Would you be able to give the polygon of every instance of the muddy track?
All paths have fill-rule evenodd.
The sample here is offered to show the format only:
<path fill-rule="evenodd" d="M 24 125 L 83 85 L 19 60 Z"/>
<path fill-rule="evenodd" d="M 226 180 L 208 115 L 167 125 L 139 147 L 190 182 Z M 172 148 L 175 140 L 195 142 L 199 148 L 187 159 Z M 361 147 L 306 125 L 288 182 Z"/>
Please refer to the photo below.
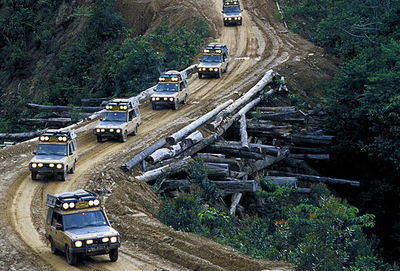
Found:
<path fill-rule="evenodd" d="M 272 16 L 275 9 L 274 1 L 249 0 L 245 1 L 244 24 L 240 27 L 221 27 L 220 16 L 215 16 L 222 8 L 219 0 L 210 7 L 211 13 L 204 12 L 204 7 L 195 1 L 184 2 L 198 7 L 217 29 L 220 35 L 218 40 L 227 44 L 230 50 L 231 59 L 228 69 L 228 73 L 223 75 L 222 79 L 193 79 L 190 83 L 190 97 L 189 104 L 181 107 L 178 111 L 166 110 L 152 111 L 148 103 L 141 105 L 142 123 L 137 136 L 128 138 L 126 143 L 111 142 L 97 143 L 91 132 L 96 123 L 92 122 L 80 128 L 78 143 L 80 155 L 75 174 L 69 175 L 66 182 L 48 180 L 31 181 L 27 166 L 34 143 L 26 143 L 0 151 L 1 195 L 2 212 L 0 223 L 2 228 L 1 239 L 10 245 L 21 255 L 30 255 L 24 258 L 26 266 L 32 264 L 30 270 L 41 269 L 46 265 L 48 269 L 61 270 L 186 270 L 192 265 L 206 266 L 205 270 L 284 270 L 285 265 L 253 260 L 234 251 L 192 234 L 178 233 L 170 230 L 154 219 L 146 215 L 138 216 L 137 223 L 131 226 L 132 236 L 127 235 L 127 240 L 134 239 L 134 233 L 147 232 L 142 236 L 136 237 L 144 242 L 160 243 L 157 247 L 138 247 L 129 242 L 123 245 L 119 262 L 109 263 L 107 256 L 101 256 L 86 258 L 76 267 L 72 267 L 67 264 L 64 257 L 52 255 L 44 236 L 45 198 L 48 193 L 57 193 L 85 187 L 87 180 L 92 179 L 96 172 L 103 172 L 119 166 L 122 161 L 143 149 L 161 136 L 165 136 L 177 130 L 227 99 L 235 98 L 253 86 L 266 70 L 281 64 L 291 58 L 308 53 L 306 48 L 298 48 L 301 43 L 295 35 L 282 33 L 284 27 Z M 9 163 L 8 152 L 18 151 L 18 155 L 13 164 Z M 0 253 L 0 261 L 11 263 L 13 259 L 5 259 Z M 258 9 L 261 5 L 267 6 L 262 11 Z"/>

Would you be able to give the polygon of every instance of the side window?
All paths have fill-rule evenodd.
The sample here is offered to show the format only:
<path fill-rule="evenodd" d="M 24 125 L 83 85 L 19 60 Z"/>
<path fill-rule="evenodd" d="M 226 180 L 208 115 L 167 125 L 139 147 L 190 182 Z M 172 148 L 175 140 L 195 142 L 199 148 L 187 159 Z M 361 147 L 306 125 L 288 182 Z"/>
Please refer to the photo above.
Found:
<path fill-rule="evenodd" d="M 69 155 L 72 155 L 75 151 L 74 147 L 72 142 L 70 143 L 69 143 L 68 147 L 69 145 L 68 149 L 69 147 Z"/>
<path fill-rule="evenodd" d="M 47 216 L 46 220 L 46 224 L 50 225 L 52 224 L 53 210 L 54 209 L 50 209 L 49 207 Z"/>
<path fill-rule="evenodd" d="M 185 87 L 184 81 L 183 80 L 180 84 L 180 90 L 183 90 Z"/>
<path fill-rule="evenodd" d="M 54 211 L 51 225 L 54 226 L 58 223 L 58 224 L 62 224 L 62 217 L 59 213 L 55 213 Z"/>
<path fill-rule="evenodd" d="M 135 110 L 131 110 L 129 113 L 129 120 L 133 120 L 136 116 Z"/>

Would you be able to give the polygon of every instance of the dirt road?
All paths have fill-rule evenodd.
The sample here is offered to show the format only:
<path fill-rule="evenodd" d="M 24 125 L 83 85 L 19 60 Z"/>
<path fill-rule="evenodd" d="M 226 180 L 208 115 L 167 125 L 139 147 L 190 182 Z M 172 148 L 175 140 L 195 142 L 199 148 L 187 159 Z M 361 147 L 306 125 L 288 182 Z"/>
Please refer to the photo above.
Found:
<path fill-rule="evenodd" d="M 251 259 L 233 250 L 196 235 L 172 231 L 153 217 L 159 203 L 157 198 L 147 185 L 133 182 L 131 178 L 123 174 L 118 168 L 121 163 L 159 138 L 172 133 L 224 101 L 236 97 L 254 85 L 264 72 L 291 59 L 303 58 L 316 48 L 291 33 L 286 33 L 281 23 L 274 17 L 275 5 L 273 1 L 250 0 L 244 1 L 244 21 L 241 27 L 222 27 L 220 10 L 222 9 L 220 0 L 214 2 L 189 0 L 180 3 L 196 9 L 203 16 L 212 23 L 219 34 L 219 41 L 226 43 L 230 51 L 230 60 L 228 73 L 223 75 L 222 79 L 204 79 L 200 80 L 196 77 L 191 81 L 189 103 L 177 111 L 167 110 L 152 111 L 148 103 L 141 105 L 142 123 L 137 136 L 129 137 L 126 143 L 111 142 L 97 143 L 92 131 L 96 122 L 88 123 L 78 129 L 78 143 L 80 155 L 75 174 L 69 175 L 66 182 L 48 180 L 31 181 L 28 166 L 35 143 L 24 143 L 0 151 L 0 198 L 1 202 L 0 235 L 0 269 L 9 270 L 193 270 L 293 270 L 287 263 L 268 262 Z M 106 256 L 88 257 L 76 267 L 69 266 L 63 256 L 52 255 L 44 236 L 45 198 L 48 193 L 55 193 L 89 187 L 93 188 L 105 186 L 111 188 L 113 192 L 106 200 L 107 210 L 115 221 L 116 228 L 123 234 L 124 242 L 119 261 L 111 264 Z"/>

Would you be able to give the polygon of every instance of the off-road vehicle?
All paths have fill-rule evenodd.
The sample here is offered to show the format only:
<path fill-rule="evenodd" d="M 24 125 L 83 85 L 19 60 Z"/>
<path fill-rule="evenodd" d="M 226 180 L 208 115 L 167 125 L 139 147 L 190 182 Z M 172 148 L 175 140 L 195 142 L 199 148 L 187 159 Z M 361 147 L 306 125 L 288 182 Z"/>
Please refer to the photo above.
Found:
<path fill-rule="evenodd" d="M 48 211 L 45 226 L 45 237 L 49 240 L 52 254 L 56 254 L 64 252 L 68 263 L 72 265 L 76 264 L 79 256 L 89 256 L 94 255 L 109 254 L 110 260 L 114 263 L 118 258 L 118 249 L 121 244 L 120 236 L 118 232 L 110 226 L 110 222 L 101 205 L 100 199 L 92 192 L 83 189 L 72 192 L 66 192 L 58 194 L 47 194 L 47 201 Z"/>
<path fill-rule="evenodd" d="M 29 162 L 29 169 L 31 172 L 31 176 L 32 180 L 37 180 L 39 175 L 56 176 L 63 181 L 65 181 L 67 173 L 74 173 L 76 163 L 78 159 L 78 156 L 76 140 L 76 133 L 71 130 L 47 130 L 44 134 L 39 137 L 39 143 L 35 152 L 32 153 L 36 156 Z"/>
<path fill-rule="evenodd" d="M 197 69 L 198 75 L 200 79 L 205 75 L 220 78 L 223 72 L 227 72 L 228 66 L 228 49 L 226 45 L 222 43 L 209 43 L 203 51 L 203 54 L 200 60 L 200 64 L 198 64 Z"/>
<path fill-rule="evenodd" d="M 183 103 L 184 104 L 186 103 L 189 95 L 189 90 L 188 86 L 186 73 L 182 73 L 177 71 L 172 70 L 164 73 L 159 77 L 157 86 L 154 94 L 151 95 L 150 100 L 152 105 L 152 109 L 155 109 L 159 106 L 165 106 L 172 107 L 172 109 L 176 110 L 179 108 L 179 104 Z"/>
<path fill-rule="evenodd" d="M 136 98 L 131 98 L 129 99 L 114 99 L 108 102 L 105 106 L 105 110 L 102 114 L 102 117 L 99 124 L 94 128 L 94 133 L 97 137 L 97 141 L 100 142 L 107 138 L 111 138 L 118 139 L 122 142 L 127 142 L 127 135 L 136 135 L 138 131 L 138 128 L 141 123 L 139 108 L 138 109 L 139 103 Z"/>
<path fill-rule="evenodd" d="M 223 12 L 223 16 L 224 26 L 233 25 L 242 25 L 243 22 L 241 10 L 239 1 L 233 0 L 234 1 L 228 0 L 224 0 L 222 14 Z"/>

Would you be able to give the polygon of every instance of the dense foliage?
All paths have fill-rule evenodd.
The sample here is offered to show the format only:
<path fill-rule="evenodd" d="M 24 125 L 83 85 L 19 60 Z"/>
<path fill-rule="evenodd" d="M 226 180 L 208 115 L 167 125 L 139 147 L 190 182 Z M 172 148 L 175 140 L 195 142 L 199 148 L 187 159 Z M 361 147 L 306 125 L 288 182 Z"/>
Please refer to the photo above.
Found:
<path fill-rule="evenodd" d="M 202 45 L 204 38 L 208 36 L 208 27 L 203 19 L 193 19 L 193 25 L 181 26 L 172 28 L 163 24 L 157 27 L 153 34 L 135 37 L 131 37 L 129 30 L 125 28 L 123 19 L 114 8 L 114 1 L 104 0 L 96 0 L 92 7 L 77 7 L 69 17 L 67 24 L 83 25 L 71 41 L 63 41 L 62 45 L 55 37 L 55 22 L 60 12 L 62 1 L 46 1 L 4 0 L 2 4 L 7 13 L 0 21 L 0 92 L 1 98 L 0 123 L 0 131 L 16 131 L 29 128 L 16 125 L 19 118 L 33 113 L 20 110 L 12 111 L 8 106 L 10 102 L 21 105 L 30 102 L 59 105 L 79 104 L 80 98 L 112 96 L 126 97 L 137 93 L 154 84 L 160 72 L 169 69 L 181 69 L 190 64 Z M 53 66 L 47 67 L 48 72 L 36 80 L 36 85 L 29 85 L 29 91 L 22 88 L 8 97 L 10 90 L 5 91 L 13 81 L 29 78 L 32 62 L 37 61 L 38 55 L 43 58 L 51 56 Z"/>
<path fill-rule="evenodd" d="M 210 238 L 222 244 L 231 246 L 253 257 L 272 260 L 284 260 L 295 264 L 302 270 L 346 271 L 367 270 L 398 271 L 395 267 L 385 264 L 373 254 L 373 248 L 363 233 L 363 229 L 374 226 L 374 216 L 368 214 L 360 215 L 358 209 L 332 196 L 324 186 L 315 186 L 311 195 L 307 196 L 299 196 L 292 187 L 280 186 L 270 183 L 266 177 L 262 184 L 263 190 L 258 192 L 253 202 L 247 204 L 248 212 L 255 212 L 253 216 L 247 216 L 240 219 L 228 215 L 223 207 L 217 204 L 218 193 L 212 189 L 214 197 L 209 197 L 207 192 L 212 184 L 207 178 L 206 172 L 200 163 L 196 163 L 190 167 L 192 187 L 190 194 L 181 194 L 174 199 L 164 200 L 160 213 L 160 217 L 163 222 L 177 230 L 195 232 Z"/>

